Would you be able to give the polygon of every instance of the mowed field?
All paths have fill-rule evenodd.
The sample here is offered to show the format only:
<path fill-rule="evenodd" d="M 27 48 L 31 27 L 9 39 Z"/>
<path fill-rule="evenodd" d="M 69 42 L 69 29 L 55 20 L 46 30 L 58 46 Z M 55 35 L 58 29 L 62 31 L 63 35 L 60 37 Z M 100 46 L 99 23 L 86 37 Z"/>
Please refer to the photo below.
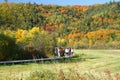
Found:
<path fill-rule="evenodd" d="M 108 76 L 110 73 L 111 75 L 118 74 L 119 76 L 120 72 L 120 50 L 75 50 L 74 57 L 70 59 L 65 59 L 53 61 L 48 61 L 36 63 L 27 63 L 21 64 L 5 65 L 0 65 L 0 80 L 28 80 L 29 77 L 35 72 L 43 72 L 47 73 L 46 71 L 57 74 L 61 74 L 61 71 L 66 74 L 67 73 L 71 73 L 78 72 L 75 74 L 80 73 L 81 75 L 86 74 L 90 75 L 89 74 L 97 76 L 104 76 L 107 72 Z M 119 79 L 120 75 L 119 77 L 118 75 L 116 80 Z M 39 80 L 37 79 L 32 79 L 35 80 Z M 95 79 L 98 80 L 98 79 L 99 78 Z M 51 78 L 50 80 L 52 80 Z"/>

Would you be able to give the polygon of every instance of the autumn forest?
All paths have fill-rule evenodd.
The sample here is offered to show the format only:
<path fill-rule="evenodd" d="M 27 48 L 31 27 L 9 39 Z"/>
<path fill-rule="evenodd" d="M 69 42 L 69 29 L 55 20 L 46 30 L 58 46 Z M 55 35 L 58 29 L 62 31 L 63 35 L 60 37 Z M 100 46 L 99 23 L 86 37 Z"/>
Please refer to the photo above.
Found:
<path fill-rule="evenodd" d="M 45 57 L 49 57 L 53 56 L 55 46 L 70 47 L 72 47 L 76 49 L 120 49 L 120 2 L 113 2 L 115 1 L 103 4 L 98 4 L 86 6 L 82 6 L 78 5 L 71 6 L 47 5 L 33 3 L 12 3 L 6 2 L 0 3 L 0 61 L 5 60 L 25 59 L 36 58 Z"/>

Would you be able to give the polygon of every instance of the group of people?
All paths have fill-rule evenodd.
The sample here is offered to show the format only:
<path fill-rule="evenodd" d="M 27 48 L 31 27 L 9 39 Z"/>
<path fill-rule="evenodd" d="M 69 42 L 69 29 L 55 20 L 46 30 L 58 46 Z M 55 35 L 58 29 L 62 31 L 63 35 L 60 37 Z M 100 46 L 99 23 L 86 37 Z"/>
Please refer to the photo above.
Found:
<path fill-rule="evenodd" d="M 55 56 L 61 57 L 66 56 L 64 57 L 69 57 L 73 56 L 74 51 L 73 48 L 69 47 L 69 48 L 56 47 L 55 48 Z"/>

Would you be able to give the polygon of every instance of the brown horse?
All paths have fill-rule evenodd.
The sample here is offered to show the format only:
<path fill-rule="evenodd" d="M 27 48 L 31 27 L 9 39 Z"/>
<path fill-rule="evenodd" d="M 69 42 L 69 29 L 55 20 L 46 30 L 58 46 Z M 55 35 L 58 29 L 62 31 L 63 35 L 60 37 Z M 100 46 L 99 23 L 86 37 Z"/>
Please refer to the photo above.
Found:
<path fill-rule="evenodd" d="M 61 57 L 64 56 L 64 50 L 61 46 L 59 49 L 59 52 Z"/>

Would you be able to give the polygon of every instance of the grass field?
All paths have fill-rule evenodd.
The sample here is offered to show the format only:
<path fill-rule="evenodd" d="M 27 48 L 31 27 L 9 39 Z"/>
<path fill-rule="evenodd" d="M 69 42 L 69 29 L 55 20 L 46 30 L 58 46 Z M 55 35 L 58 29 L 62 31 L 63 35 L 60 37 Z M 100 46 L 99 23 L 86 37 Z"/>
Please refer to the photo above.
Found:
<path fill-rule="evenodd" d="M 64 60 L 65 59 L 58 61 L 49 61 L 37 63 L 26 63 L 22 64 L 8 65 L 0 65 L 0 80 L 42 80 L 42 79 L 37 79 L 35 76 L 35 79 L 34 79 L 30 77 L 34 77 L 34 73 L 37 75 L 35 72 L 41 72 L 47 74 L 58 74 L 57 77 L 58 77 L 60 73 L 60 75 L 69 73 L 69 75 L 73 73 L 77 73 L 76 74 L 80 73 L 80 75 L 88 74 L 86 75 L 89 76 L 96 76 L 98 77 L 93 79 L 93 80 L 99 80 L 103 79 L 102 77 L 105 76 L 106 72 L 108 74 L 108 78 L 107 79 L 109 80 L 110 76 L 116 74 L 117 78 L 112 78 L 116 80 L 118 79 L 119 80 L 120 76 L 120 50 L 75 50 L 75 53 L 73 58 Z M 49 76 L 48 75 L 49 80 L 52 80 L 52 78 L 50 79 L 49 77 L 55 77 L 53 76 Z M 86 80 L 92 80 L 92 77 L 88 79 L 84 79 Z M 72 76 L 74 79 L 75 80 L 75 76 Z M 43 80 L 46 80 L 44 78 Z M 84 80 L 82 79 L 79 80 Z M 78 78 L 80 78 L 79 76 Z"/>

